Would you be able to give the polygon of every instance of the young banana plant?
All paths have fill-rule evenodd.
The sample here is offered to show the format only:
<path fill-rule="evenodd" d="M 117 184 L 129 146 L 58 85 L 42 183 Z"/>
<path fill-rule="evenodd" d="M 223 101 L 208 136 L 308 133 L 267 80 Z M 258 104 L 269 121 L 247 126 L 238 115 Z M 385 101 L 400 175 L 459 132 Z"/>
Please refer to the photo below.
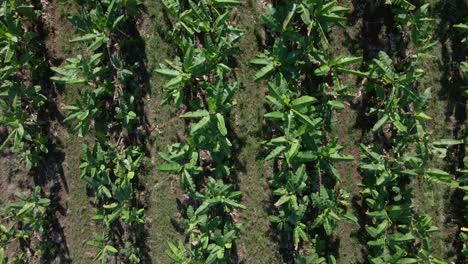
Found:
<path fill-rule="evenodd" d="M 193 177 L 199 174 L 203 171 L 202 167 L 198 166 L 199 155 L 197 151 L 192 148 L 187 144 L 177 143 L 169 146 L 167 153 L 160 152 L 159 154 L 162 159 L 168 163 L 158 165 L 158 170 L 164 172 L 176 174 L 181 174 L 180 178 L 181 186 L 184 192 L 194 193 L 196 190 L 196 186 L 194 182 Z"/>
<path fill-rule="evenodd" d="M 395 17 L 398 23 L 399 31 L 404 32 L 407 28 L 410 32 L 411 48 L 415 50 L 409 55 L 414 56 L 415 61 L 420 58 L 428 57 L 432 57 L 430 51 L 436 44 L 432 36 L 434 19 L 429 16 L 429 12 L 430 4 L 428 3 L 424 4 L 417 8 L 412 4 L 406 1 L 387 1 L 387 4 L 392 5 L 392 9 L 395 13 Z"/>
<path fill-rule="evenodd" d="M 94 232 L 93 236 L 93 240 L 89 241 L 86 242 L 87 245 L 96 248 L 98 251 L 96 255 L 94 260 L 99 260 L 101 264 L 103 264 L 108 263 L 109 259 L 107 259 L 111 256 L 115 256 L 118 252 L 118 250 L 113 246 L 108 244 L 109 238 L 105 235 L 100 235 Z"/>
<path fill-rule="evenodd" d="M 319 214 L 314 221 L 312 227 L 323 226 L 325 231 L 327 235 L 331 235 L 333 230 L 341 219 L 344 218 L 353 223 L 356 224 L 358 219 L 352 214 L 346 210 L 346 206 L 350 206 L 347 201 L 349 199 L 349 195 L 346 191 L 342 190 L 337 195 L 333 190 L 329 190 L 322 186 L 321 187 L 320 192 L 311 194 L 311 200 L 315 207 L 319 210 Z"/>
<path fill-rule="evenodd" d="M 166 64 L 161 64 L 157 72 L 169 79 L 164 88 L 165 94 L 164 103 L 169 102 L 174 102 L 178 107 L 184 99 L 184 95 L 183 91 L 184 87 L 189 87 L 202 79 L 206 79 L 207 75 L 215 73 L 219 77 L 227 73 L 231 72 L 231 68 L 227 66 L 229 57 L 232 53 L 234 47 L 242 34 L 238 29 L 231 29 L 228 31 L 217 32 L 221 35 L 215 37 L 216 43 L 214 43 L 210 40 L 211 45 L 201 48 L 194 48 L 195 44 L 191 39 L 184 36 L 174 36 L 175 40 L 178 44 L 183 56 L 176 58 L 174 62 L 166 61 Z M 226 12 L 222 21 L 217 22 L 224 25 L 227 24 L 226 20 L 228 17 Z"/>
<path fill-rule="evenodd" d="M 67 63 L 61 67 L 53 67 L 52 70 L 56 72 L 56 76 L 52 77 L 52 81 L 68 85 L 80 85 L 81 99 L 74 105 L 70 105 L 64 108 L 69 112 L 64 121 L 73 123 L 72 131 L 83 137 L 87 135 L 92 127 L 94 121 L 103 114 L 103 99 L 111 94 L 111 85 L 105 75 L 109 70 L 106 66 L 102 66 L 104 57 L 102 53 L 98 53 L 88 57 L 84 57 L 79 55 L 75 58 L 67 59 Z"/>
<path fill-rule="evenodd" d="M 138 6 L 142 4 L 142 1 L 138 0 L 104 0 L 102 1 L 93 1 L 87 5 L 93 6 L 90 10 L 85 7 L 81 7 L 81 12 L 79 16 L 71 16 L 70 20 L 75 27 L 82 35 L 71 40 L 71 43 L 86 43 L 88 50 L 93 52 L 98 50 L 109 43 L 109 38 L 116 37 L 115 34 L 119 28 L 123 26 L 130 17 L 135 16 L 139 14 Z"/>
<path fill-rule="evenodd" d="M 35 187 L 29 195 L 17 194 L 18 202 L 13 202 L 6 205 L 6 207 L 1 209 L 0 213 L 6 221 L 6 225 L 0 225 L 0 248 L 4 248 L 14 240 L 18 240 L 20 245 L 19 251 L 11 261 L 21 263 L 25 263 L 29 261 L 28 257 L 31 254 L 39 256 L 48 252 L 41 251 L 46 249 L 45 245 L 46 241 L 40 236 L 46 232 L 49 225 L 47 218 L 47 212 L 51 201 L 47 198 L 43 198 L 41 187 Z M 2 257 L 0 253 L 0 263 L 7 260 L 5 255 Z M 38 242 L 34 240 L 39 239 Z"/>
<path fill-rule="evenodd" d="M 119 152 L 113 146 L 103 146 L 97 143 L 92 151 L 88 150 L 84 145 L 84 152 L 86 153 L 80 166 L 81 172 L 81 176 L 93 189 L 95 193 L 97 207 L 96 214 L 93 219 L 97 221 L 101 221 L 108 228 L 112 227 L 116 222 L 120 220 L 128 224 L 140 224 L 144 223 L 144 210 L 130 206 L 134 193 L 134 189 L 132 183 L 141 162 L 142 154 L 138 148 L 130 147 Z"/>

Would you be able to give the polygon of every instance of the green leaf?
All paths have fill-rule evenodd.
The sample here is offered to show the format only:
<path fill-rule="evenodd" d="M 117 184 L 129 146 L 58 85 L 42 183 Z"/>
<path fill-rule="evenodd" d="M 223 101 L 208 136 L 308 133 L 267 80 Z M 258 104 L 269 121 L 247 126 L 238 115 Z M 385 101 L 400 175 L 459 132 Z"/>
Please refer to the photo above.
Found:
<path fill-rule="evenodd" d="M 403 241 L 407 241 L 414 240 L 415 238 L 411 232 L 409 232 L 403 235 L 399 235 L 399 234 L 395 236 L 394 240 L 397 241 L 401 242 Z"/>
<path fill-rule="evenodd" d="M 401 7 L 402 8 L 408 11 L 414 10 L 416 7 L 408 1 L 406 0 L 386 0 L 385 3 L 385 4 L 390 5 L 394 4 Z"/>
<path fill-rule="evenodd" d="M 427 173 L 431 176 L 438 177 L 451 177 L 450 174 L 442 170 L 435 168 L 430 168 Z"/>
<path fill-rule="evenodd" d="M 227 134 L 227 130 L 225 125 L 225 121 L 224 118 L 221 114 L 217 113 L 216 115 L 217 121 L 217 126 L 220 133 L 224 136 L 228 135 Z"/>
<path fill-rule="evenodd" d="M 205 110 L 196 110 L 198 111 L 191 112 L 187 112 L 180 116 L 180 117 L 185 118 L 195 118 L 195 119 L 204 117 L 209 116 L 209 112 Z"/>
<path fill-rule="evenodd" d="M 292 8 L 288 13 L 284 21 L 282 26 L 282 30 L 284 31 L 286 30 L 288 25 L 290 22 L 296 11 L 297 6 L 298 5 L 294 4 L 293 3 Z"/>
<path fill-rule="evenodd" d="M 349 69 L 345 68 L 337 67 L 337 69 L 338 71 L 354 75 L 360 77 L 365 78 L 363 77 L 368 77 L 369 73 L 367 72 L 363 72 L 356 70 Z"/>
<path fill-rule="evenodd" d="M 308 116 L 304 115 L 293 109 L 290 110 L 295 114 L 295 115 L 299 117 L 300 120 L 309 125 L 315 128 L 318 124 L 319 125 L 322 120 L 321 118 L 317 118 L 313 120 L 311 120 Z"/>
<path fill-rule="evenodd" d="M 103 208 L 108 209 L 113 209 L 117 207 L 119 205 L 116 203 L 112 203 L 110 204 L 105 204 L 104 203 Z"/>
<path fill-rule="evenodd" d="M 468 31 L 468 24 L 461 23 L 453 25 L 454 28 L 463 29 Z"/>
<path fill-rule="evenodd" d="M 323 76 L 327 74 L 331 70 L 329 66 L 327 65 L 323 65 L 321 66 L 314 71 L 314 74 L 317 76 Z"/>
<path fill-rule="evenodd" d="M 398 263 L 403 264 L 407 264 L 418 263 L 418 260 L 414 258 L 401 258 L 403 259 L 399 259 L 398 262 Z"/>
<path fill-rule="evenodd" d="M 407 131 L 407 127 L 404 125 L 398 120 L 393 120 L 393 124 L 394 124 L 398 131 L 402 132 L 406 132 Z"/>
<path fill-rule="evenodd" d="M 377 123 L 373 126 L 372 131 L 375 132 L 383 126 L 388 119 L 388 115 L 386 114 L 384 114 L 382 118 L 379 119 Z"/>
<path fill-rule="evenodd" d="M 5 257 L 4 249 L 2 248 L 0 248 L 0 264 L 6 264 L 6 255 Z"/>
<path fill-rule="evenodd" d="M 210 123 L 210 118 L 209 116 L 205 116 L 198 122 L 192 126 L 191 130 L 191 134 L 195 134 L 198 130 L 202 129 Z"/>
<path fill-rule="evenodd" d="M 333 64 L 337 66 L 342 67 L 355 63 L 360 62 L 362 59 L 362 57 L 342 57 L 337 59 L 336 59 Z"/>
<path fill-rule="evenodd" d="M 308 106 L 313 104 L 318 101 L 317 100 L 316 98 L 309 96 L 302 96 L 300 97 L 295 99 L 291 102 L 291 106 L 295 108 L 296 109 L 306 106 Z"/>
<path fill-rule="evenodd" d="M 82 42 L 89 41 L 94 39 L 98 36 L 100 35 L 98 34 L 91 33 L 78 37 L 74 38 L 70 41 L 71 43 L 78 42 Z"/>
<path fill-rule="evenodd" d="M 264 115 L 264 116 L 266 119 L 275 120 L 281 120 L 285 119 L 286 116 L 283 112 L 277 111 L 273 112 L 271 112 Z"/>
<path fill-rule="evenodd" d="M 342 216 L 347 219 L 352 223 L 357 224 L 358 222 L 358 218 L 353 214 L 349 211 L 348 211 Z"/>
<path fill-rule="evenodd" d="M 114 254 L 118 253 L 118 250 L 114 247 L 110 245 L 106 245 L 105 248 L 106 251 L 112 253 L 110 254 Z"/>
<path fill-rule="evenodd" d="M 337 110 L 341 110 L 345 108 L 345 106 L 342 102 L 335 100 L 330 100 L 332 101 L 328 101 L 327 104 L 332 107 L 332 108 Z"/>
<path fill-rule="evenodd" d="M 92 51 L 96 51 L 98 49 L 107 41 L 107 37 L 105 36 L 99 36 L 101 37 L 97 37 L 95 41 L 88 46 L 88 50 Z"/>
<path fill-rule="evenodd" d="M 418 120 L 423 121 L 431 120 L 432 118 L 423 112 L 420 112 L 415 115 L 415 116 Z"/>
<path fill-rule="evenodd" d="M 230 7 L 238 6 L 242 3 L 240 1 L 236 0 L 214 0 L 214 5 L 217 7 L 223 7 L 221 8 Z"/>
<path fill-rule="evenodd" d="M 23 5 L 16 7 L 16 11 L 17 11 L 23 15 L 27 17 L 32 19 L 36 18 L 36 15 L 34 10 L 34 6 L 30 5 Z"/>
<path fill-rule="evenodd" d="M 179 75 L 171 79 L 166 83 L 165 87 L 169 88 L 177 86 L 184 83 L 185 80 L 184 79 L 183 75 Z"/>
<path fill-rule="evenodd" d="M 277 147 L 272 151 L 270 153 L 265 159 L 267 161 L 272 159 L 276 157 L 277 156 L 286 149 L 286 146 L 279 146 Z"/>
<path fill-rule="evenodd" d="M 275 207 L 279 207 L 283 204 L 287 202 L 291 199 L 291 196 L 289 195 L 284 195 L 282 196 L 281 196 L 279 200 L 274 204 Z"/>
<path fill-rule="evenodd" d="M 364 152 L 369 156 L 376 161 L 380 162 L 381 158 L 381 157 L 378 153 L 371 151 L 368 147 L 363 144 L 360 144 L 360 146 L 363 151 Z"/>
<path fill-rule="evenodd" d="M 330 155 L 330 159 L 333 161 L 342 161 L 347 162 L 354 161 L 354 157 L 351 155 L 342 155 L 338 153 L 334 153 Z"/>
<path fill-rule="evenodd" d="M 388 223 L 385 219 L 384 221 L 377 225 L 378 226 L 373 227 L 369 225 L 365 225 L 365 228 L 368 233 L 374 238 L 376 238 L 385 230 L 386 230 Z"/>
<path fill-rule="evenodd" d="M 105 194 L 107 198 L 112 198 L 112 196 L 110 190 L 105 186 L 103 185 L 99 187 L 101 191 Z"/>
<path fill-rule="evenodd" d="M 17 217 L 20 217 L 30 212 L 34 207 L 35 206 L 34 203 L 26 203 L 16 214 Z"/>
<path fill-rule="evenodd" d="M 166 68 L 160 68 L 162 69 L 157 69 L 156 72 L 162 75 L 171 77 L 175 77 L 179 75 L 180 74 L 182 74 L 179 71 Z"/>
<path fill-rule="evenodd" d="M 182 166 L 177 163 L 173 162 L 175 163 L 168 163 L 162 164 L 157 167 L 157 170 L 164 172 L 173 173 L 178 173 L 182 170 Z"/>
<path fill-rule="evenodd" d="M 300 145 L 299 141 L 297 140 L 295 140 L 291 143 L 289 151 L 286 154 L 287 161 L 290 162 L 290 161 L 297 153 L 299 149 Z"/>
<path fill-rule="evenodd" d="M 433 145 L 438 146 L 448 146 L 462 144 L 465 142 L 461 139 L 460 140 L 452 139 L 441 139 L 434 142 L 433 141 Z"/>
<path fill-rule="evenodd" d="M 301 239 L 305 241 L 307 241 L 307 237 L 303 230 L 302 229 L 298 224 L 294 229 L 293 239 L 294 241 L 294 246 L 295 250 L 297 250 L 299 243 Z"/>
<path fill-rule="evenodd" d="M 58 83 L 63 84 L 74 85 L 87 83 L 85 79 L 81 79 L 65 78 L 59 77 L 53 76 L 55 77 L 51 77 L 51 80 Z"/>
<path fill-rule="evenodd" d="M 455 188 L 459 186 L 458 182 L 454 181 L 449 173 L 439 169 L 435 168 L 431 168 L 427 171 L 427 175 L 430 177 L 428 178 L 436 182 L 450 186 L 451 188 Z"/>
<path fill-rule="evenodd" d="M 255 80 L 257 81 L 264 78 L 270 74 L 275 70 L 275 66 L 274 63 L 271 62 L 265 66 L 258 71 L 256 72 L 255 76 Z"/>

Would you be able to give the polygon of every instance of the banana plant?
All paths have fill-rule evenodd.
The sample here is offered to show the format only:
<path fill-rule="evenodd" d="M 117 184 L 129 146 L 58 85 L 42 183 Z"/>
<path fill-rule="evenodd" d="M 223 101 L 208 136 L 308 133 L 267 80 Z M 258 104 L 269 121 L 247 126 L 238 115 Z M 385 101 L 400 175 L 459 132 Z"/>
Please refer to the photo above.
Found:
<path fill-rule="evenodd" d="M 404 32 L 405 28 L 410 29 L 410 39 L 413 49 L 415 49 L 413 56 L 417 59 L 419 57 L 431 57 L 430 51 L 437 43 L 432 39 L 433 25 L 435 20 L 429 16 L 429 10 L 430 4 L 428 3 L 424 4 L 417 8 L 412 4 L 406 1 L 387 1 L 387 4 L 392 5 L 392 10 L 396 11 L 395 17 L 398 22 L 398 27 L 401 32 Z"/>
<path fill-rule="evenodd" d="M 176 18 L 176 22 L 173 29 L 173 38 L 183 56 L 177 57 L 173 62 L 169 61 L 161 65 L 157 72 L 170 79 L 165 86 L 165 95 L 164 102 L 169 102 L 174 101 L 177 107 L 179 106 L 184 99 L 183 87 L 188 86 L 199 78 L 203 78 L 211 72 L 224 73 L 231 71 L 227 60 L 233 53 L 235 45 L 239 42 L 242 32 L 228 23 L 229 15 L 228 11 L 221 11 L 226 8 L 239 5 L 240 1 L 232 0 L 226 1 L 222 0 L 218 1 L 211 1 L 203 0 L 196 3 L 189 1 L 189 9 L 183 11 L 179 1 L 175 0 L 166 0 L 162 2 L 168 11 L 170 15 Z M 203 34 L 203 38 L 204 46 L 195 45 L 194 33 Z"/>
<path fill-rule="evenodd" d="M 358 219 L 349 211 L 345 209 L 349 205 L 347 201 L 349 199 L 349 195 L 346 191 L 342 190 L 337 194 L 332 190 L 327 190 L 324 186 L 320 186 L 320 191 L 317 193 L 312 193 L 310 199 L 314 206 L 319 210 L 319 214 L 315 219 L 312 225 L 312 229 L 322 225 L 327 235 L 331 235 L 333 230 L 341 219 L 344 218 L 350 222 L 356 224 Z"/>
<path fill-rule="evenodd" d="M 41 187 L 35 187 L 29 195 L 17 194 L 16 196 L 20 201 L 10 203 L 0 210 L 0 212 L 6 221 L 6 225 L 0 225 L 0 249 L 6 246 L 14 240 L 20 240 L 20 250 L 12 260 L 20 263 L 27 262 L 29 253 L 31 252 L 35 255 L 40 255 L 46 241 L 41 239 L 41 235 L 45 233 L 49 225 L 47 218 L 47 213 L 51 200 L 43 197 Z M 6 256 L 0 254 L 0 263 L 6 260 Z M 39 241 L 31 241 L 39 237 Z"/>
<path fill-rule="evenodd" d="M 50 200 L 42 197 L 41 191 L 40 187 L 36 187 L 30 195 L 26 195 L 18 194 L 15 196 L 21 201 L 8 204 L 8 206 L 4 209 L 6 214 L 13 218 L 16 218 L 20 224 L 21 228 L 16 232 L 16 237 L 26 240 L 30 239 L 33 233 L 34 232 L 43 233 L 47 224 L 46 215 L 46 211 L 50 204 Z"/>
<path fill-rule="evenodd" d="M 300 52 L 296 50 L 290 50 L 284 40 L 278 38 L 273 45 L 271 50 L 266 50 L 261 53 L 256 55 L 256 58 L 250 61 L 250 63 L 260 68 L 255 75 L 255 79 L 256 81 L 264 79 L 278 72 L 285 76 L 291 76 L 291 78 L 297 78 L 297 72 L 296 70 L 297 64 L 302 63 L 303 59 Z"/>
<path fill-rule="evenodd" d="M 229 12 L 223 10 L 232 7 L 238 6 L 242 3 L 237 0 L 203 0 L 196 2 L 188 2 L 189 8 L 185 10 L 179 0 L 163 0 L 161 1 L 168 13 L 175 19 L 175 23 L 173 27 L 173 34 L 189 35 L 193 35 L 196 33 L 206 33 L 211 32 L 219 36 L 219 31 L 229 30 L 233 30 L 234 28 L 226 22 L 229 17 Z"/>
<path fill-rule="evenodd" d="M 428 115 L 423 112 L 423 108 L 426 107 L 431 97 L 429 88 L 422 93 L 413 90 L 411 87 L 414 83 L 422 79 L 424 72 L 420 69 L 407 73 L 396 73 L 392 61 L 385 52 L 379 52 L 379 59 L 374 59 L 373 64 L 371 64 L 370 77 L 373 81 L 369 83 L 369 90 L 373 90 L 381 101 L 381 103 L 384 107 L 383 111 L 374 110 L 370 112 L 379 114 L 379 120 L 372 129 L 374 132 L 378 130 L 388 121 L 392 122 L 393 124 L 400 133 L 411 133 L 411 128 L 415 129 L 423 125 L 423 122 L 431 119 Z M 410 114 L 416 115 L 417 119 L 411 118 Z M 407 107 L 400 107 L 405 104 Z M 409 109 L 410 105 L 413 109 Z"/>
<path fill-rule="evenodd" d="M 237 237 L 238 230 L 227 228 L 225 228 L 225 231 L 217 230 L 212 234 L 212 239 L 215 243 L 210 244 L 207 249 L 209 253 L 208 257 L 206 259 L 206 263 L 211 263 L 209 264 L 217 263 L 226 259 L 226 251 L 231 249 L 234 242 Z"/>
<path fill-rule="evenodd" d="M 14 237 L 14 226 L 12 225 L 8 226 L 6 225 L 0 224 L 0 263 L 3 264 L 7 264 L 8 260 L 5 250 L 8 244 Z M 18 255 L 17 259 L 21 260 L 21 256 L 23 253 L 19 254 Z"/>
<path fill-rule="evenodd" d="M 210 177 L 206 186 L 206 190 L 202 193 L 196 193 L 195 196 L 204 202 L 198 208 L 194 213 L 195 215 L 206 214 L 209 209 L 214 207 L 221 209 L 227 213 L 231 213 L 235 209 L 245 209 L 245 206 L 239 203 L 239 199 L 242 193 L 238 191 L 232 191 L 232 187 L 230 184 L 226 184 L 221 180 L 216 180 Z"/>
<path fill-rule="evenodd" d="M 280 127 L 285 134 L 273 139 L 265 144 L 273 149 L 265 159 L 268 160 L 275 158 L 281 154 L 284 154 L 287 162 L 292 162 L 297 155 L 300 154 L 300 138 L 308 129 L 318 129 L 322 124 L 322 118 L 316 116 L 314 104 L 318 101 L 314 97 L 308 96 L 299 96 L 288 89 L 288 84 L 282 75 L 278 75 L 275 81 L 268 84 L 269 95 L 266 96 L 266 100 L 271 104 L 273 112 L 266 113 L 264 117 L 268 120 L 279 123 Z"/>
<path fill-rule="evenodd" d="M 126 243 L 125 241 L 124 247 L 119 250 L 120 255 L 122 255 L 128 262 L 129 263 L 134 264 L 138 264 L 142 261 L 140 257 L 141 253 L 139 248 L 132 245 L 132 243 L 127 241 Z"/>
<path fill-rule="evenodd" d="M 41 159 L 42 154 L 48 153 L 48 150 L 46 146 L 47 140 L 42 134 L 40 126 L 37 125 L 37 121 L 35 117 L 29 116 L 25 110 L 21 101 L 21 97 L 15 94 L 10 107 L 7 102 L 2 99 L 0 94 L 0 107 L 3 113 L 0 117 L 0 124 L 8 126 L 10 129 L 7 137 L 0 146 L 0 152 L 4 152 L 7 148 L 11 148 L 14 153 L 22 157 L 26 164 L 27 168 L 30 168 L 36 165 Z"/>
<path fill-rule="evenodd" d="M 89 51 L 96 51 L 103 47 L 115 33 L 130 17 L 135 16 L 139 14 L 139 6 L 143 2 L 139 0 L 105 0 L 100 2 L 92 1 L 87 4 L 92 8 L 90 9 L 86 8 L 86 4 L 81 9 L 80 16 L 71 16 L 69 19 L 74 26 L 82 35 L 71 40 L 71 43 L 88 43 L 87 47 Z"/>
<path fill-rule="evenodd" d="M 239 40 L 241 33 L 236 31 L 234 34 L 236 36 L 227 37 L 228 32 L 222 32 L 220 36 L 216 38 L 219 42 L 207 47 L 199 48 L 194 48 L 193 40 L 186 38 L 181 39 L 179 47 L 183 56 L 176 58 L 173 62 L 166 60 L 166 64 L 161 64 L 159 69 L 155 71 L 169 79 L 169 81 L 164 85 L 165 93 L 164 103 L 169 102 L 174 102 L 178 108 L 184 98 L 183 88 L 192 84 L 200 79 L 206 79 L 206 76 L 216 73 L 219 76 L 231 72 L 232 69 L 227 65 L 229 56 L 232 52 L 233 48 Z"/>
<path fill-rule="evenodd" d="M 89 151 L 86 146 L 83 147 L 86 154 L 80 166 L 81 176 L 93 189 L 96 195 L 96 201 L 99 206 L 96 209 L 96 215 L 92 218 L 97 221 L 102 221 L 106 227 L 110 228 L 114 223 L 120 219 L 126 223 L 131 223 L 140 224 L 144 223 L 144 210 L 131 207 L 130 203 L 134 195 L 134 191 L 132 183 L 141 162 L 142 155 L 139 149 L 130 147 L 119 152 L 112 146 L 103 146 L 97 143 L 92 151 Z"/>
<path fill-rule="evenodd" d="M 270 221 L 276 225 L 279 230 L 293 234 L 293 241 L 295 250 L 297 250 L 300 242 L 309 240 L 305 223 L 305 217 L 309 204 L 309 198 L 304 193 L 306 188 L 307 178 L 308 177 L 305 171 L 305 167 L 301 166 L 294 172 L 288 171 L 282 172 L 275 176 L 271 183 L 274 188 L 273 194 L 279 198 L 274 205 L 278 208 L 278 214 L 270 216 Z"/>
<path fill-rule="evenodd" d="M 100 235 L 96 233 L 93 233 L 93 240 L 89 241 L 86 242 L 87 245 L 96 248 L 98 251 L 96 255 L 94 260 L 100 260 L 100 263 L 103 264 L 108 263 L 108 260 L 109 256 L 117 255 L 118 251 L 114 246 L 107 244 L 109 239 L 106 235 Z"/>
<path fill-rule="evenodd" d="M 294 263 L 297 264 L 319 264 L 336 263 L 336 259 L 335 259 L 332 254 L 327 257 L 320 256 L 319 252 L 323 250 L 320 249 L 324 247 L 324 241 L 320 240 L 317 235 L 311 240 L 312 245 L 310 249 L 310 253 L 306 256 L 302 255 L 300 255 L 296 258 Z"/>
<path fill-rule="evenodd" d="M 367 77 L 367 73 L 355 70 L 349 69 L 346 67 L 352 64 L 357 63 L 362 61 L 362 57 L 352 57 L 340 56 L 336 58 L 330 60 L 329 56 L 323 56 L 323 54 L 313 53 L 310 56 L 311 61 L 316 62 L 320 66 L 313 72 L 317 76 L 322 76 L 331 75 L 332 78 L 338 80 L 335 75 L 349 73 L 361 77 Z M 338 82 L 333 84 L 338 88 L 341 88 L 341 86 Z"/>
<path fill-rule="evenodd" d="M 4 1 L 0 8 L 0 42 L 1 50 L 0 52 L 3 56 L 2 61 L 3 63 L 18 62 L 17 55 L 18 51 L 17 46 L 24 46 L 34 39 L 35 35 L 33 32 L 27 32 L 22 28 L 24 20 L 23 19 L 35 20 L 40 17 L 40 13 L 34 9 L 33 5 L 27 3 L 21 3 L 24 1 Z"/>
<path fill-rule="evenodd" d="M 170 249 L 166 250 L 166 254 L 176 263 L 183 264 L 187 264 L 192 263 L 192 261 L 187 252 L 187 250 L 184 245 L 182 241 L 179 240 L 178 244 L 176 245 L 170 242 L 168 242 L 169 248 Z"/>
<path fill-rule="evenodd" d="M 187 144 L 176 143 L 168 147 L 168 153 L 159 152 L 159 156 L 168 163 L 158 165 L 158 170 L 164 172 L 176 174 L 180 174 L 181 179 L 180 180 L 183 191 L 193 193 L 196 191 L 196 186 L 193 179 L 193 176 L 198 175 L 203 171 L 202 167 L 198 166 L 199 155 L 197 151 L 196 151 Z"/>
<path fill-rule="evenodd" d="M 260 80 L 266 78 L 276 72 L 279 72 L 286 76 L 293 78 L 297 78 L 300 76 L 295 68 L 301 65 L 305 65 L 312 56 L 321 58 L 322 64 L 324 57 L 329 55 L 329 44 L 326 36 L 333 26 L 340 25 L 347 19 L 343 16 L 349 9 L 337 5 L 336 1 L 320 0 L 318 1 L 299 1 L 290 5 L 280 6 L 276 7 L 270 6 L 266 13 L 262 15 L 265 25 L 274 32 L 279 35 L 285 35 L 281 38 L 276 38 L 271 50 L 266 50 L 262 53 L 257 55 L 251 63 L 262 68 L 255 75 L 255 80 Z M 300 27 L 305 28 L 308 33 L 304 36 L 298 32 Z M 325 68 L 324 66 L 321 71 L 324 72 Z M 356 75 L 361 72 L 355 71 Z M 312 60 L 316 62 L 317 58 Z"/>
<path fill-rule="evenodd" d="M 212 218 L 205 214 L 197 214 L 192 206 L 189 206 L 187 213 L 187 219 L 183 220 L 186 226 L 187 234 L 190 238 L 191 243 L 189 243 L 187 249 L 180 240 L 177 246 L 170 242 L 167 253 L 175 263 L 223 263 L 237 236 L 239 231 L 239 225 L 234 224 L 229 221 L 223 224 L 221 219 L 218 215 Z"/>
<path fill-rule="evenodd" d="M 115 118 L 118 120 L 120 120 L 123 126 L 130 129 L 133 128 L 137 118 L 137 115 L 134 110 L 135 106 L 134 104 L 135 102 L 135 98 L 132 94 L 127 96 L 124 92 L 120 98 L 120 101 L 118 106 L 116 106 L 115 111 L 116 111 Z"/>
<path fill-rule="evenodd" d="M 462 254 L 465 259 L 468 259 L 468 229 L 464 227 L 460 234 L 460 238 L 461 238 L 463 244 L 462 247 L 462 251 L 461 249 Z"/>
<path fill-rule="evenodd" d="M 88 57 L 84 57 L 79 55 L 75 58 L 67 59 L 67 63 L 61 67 L 52 67 L 51 69 L 58 74 L 51 78 L 54 82 L 69 85 L 83 85 L 80 91 L 81 97 L 79 101 L 74 105 L 69 105 L 65 107 L 68 112 L 64 122 L 72 122 L 73 126 L 72 130 L 81 137 L 86 136 L 91 128 L 94 120 L 102 115 L 102 111 L 103 105 L 102 101 L 104 97 L 111 95 L 111 86 L 106 77 L 106 73 L 110 70 L 106 67 L 102 67 L 103 53 L 98 53 Z"/>
<path fill-rule="evenodd" d="M 321 0 L 315 0 L 313 1 L 298 1 L 289 5 L 281 6 L 269 6 L 269 10 L 262 17 L 268 27 L 275 32 L 286 34 L 287 37 L 298 38 L 300 37 L 291 33 L 293 32 L 297 32 L 297 26 L 303 27 L 306 31 L 306 36 L 313 34 L 312 38 L 316 43 L 323 44 L 322 48 L 328 49 L 328 44 L 327 33 L 335 26 L 342 26 L 346 19 L 344 16 L 350 9 L 337 5 L 337 1 Z"/>

